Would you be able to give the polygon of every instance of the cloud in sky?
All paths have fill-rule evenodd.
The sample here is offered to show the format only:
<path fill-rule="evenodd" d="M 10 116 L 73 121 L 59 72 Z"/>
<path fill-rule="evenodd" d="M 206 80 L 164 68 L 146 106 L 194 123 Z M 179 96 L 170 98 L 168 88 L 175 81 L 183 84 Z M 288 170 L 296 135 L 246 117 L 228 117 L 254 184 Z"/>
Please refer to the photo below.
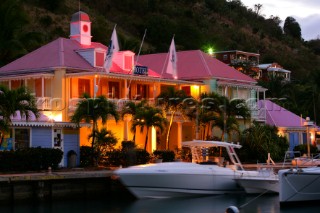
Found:
<path fill-rule="evenodd" d="M 286 17 L 290 16 L 294 17 L 299 24 L 301 28 L 302 32 L 302 36 L 305 40 L 316 39 L 320 33 L 319 22 L 320 24 L 320 0 L 241 0 L 242 3 L 249 8 L 254 8 L 254 4 L 262 4 L 261 14 L 268 18 L 272 15 L 277 16 L 284 22 Z"/>
<path fill-rule="evenodd" d="M 320 36 L 320 30 L 319 26 L 320 20 L 320 14 L 315 14 L 302 18 L 293 16 L 300 25 L 302 34 L 302 36 L 305 40 L 309 40 L 319 38 Z"/>

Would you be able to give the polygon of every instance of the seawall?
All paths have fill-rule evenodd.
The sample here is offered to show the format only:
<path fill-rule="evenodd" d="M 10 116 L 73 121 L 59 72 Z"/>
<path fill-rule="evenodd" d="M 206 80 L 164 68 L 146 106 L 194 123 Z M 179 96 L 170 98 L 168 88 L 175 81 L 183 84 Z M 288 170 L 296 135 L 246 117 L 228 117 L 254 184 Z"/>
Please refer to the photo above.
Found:
<path fill-rule="evenodd" d="M 54 200 L 77 199 L 98 198 L 103 196 L 122 197 L 132 197 L 132 196 L 119 181 L 112 178 L 112 170 L 82 171 L 84 170 L 72 170 L 68 171 L 62 172 L 49 171 L 36 173 L 14 174 L 0 174 L 0 203 L 11 203 L 23 201 L 47 201 Z"/>

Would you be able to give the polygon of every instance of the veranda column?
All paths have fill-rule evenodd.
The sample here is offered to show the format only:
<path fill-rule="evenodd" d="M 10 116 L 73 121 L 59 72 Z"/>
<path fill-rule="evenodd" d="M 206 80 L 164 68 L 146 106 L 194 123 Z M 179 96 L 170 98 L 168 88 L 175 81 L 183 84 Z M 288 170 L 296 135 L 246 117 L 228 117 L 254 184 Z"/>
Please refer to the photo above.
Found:
<path fill-rule="evenodd" d="M 177 122 L 177 148 L 181 149 L 182 147 L 182 122 Z"/>
<path fill-rule="evenodd" d="M 125 115 L 124 118 L 124 126 L 123 131 L 124 129 L 123 135 L 123 139 L 124 141 L 128 141 L 129 140 L 128 137 L 128 133 L 129 129 L 128 125 L 129 121 L 130 123 L 131 117 L 130 115 Z"/>
<path fill-rule="evenodd" d="M 152 126 L 150 132 L 151 130 L 151 137 L 149 138 L 150 142 L 149 144 L 151 144 L 151 149 L 148 151 L 153 152 L 155 150 L 157 150 L 157 142 L 156 137 L 157 139 L 156 134 L 157 136 L 156 129 L 156 128 Z"/>
<path fill-rule="evenodd" d="M 129 94 L 128 89 L 129 91 L 127 84 L 127 79 L 124 80 L 125 96 L 125 99 L 128 99 L 129 98 Z"/>

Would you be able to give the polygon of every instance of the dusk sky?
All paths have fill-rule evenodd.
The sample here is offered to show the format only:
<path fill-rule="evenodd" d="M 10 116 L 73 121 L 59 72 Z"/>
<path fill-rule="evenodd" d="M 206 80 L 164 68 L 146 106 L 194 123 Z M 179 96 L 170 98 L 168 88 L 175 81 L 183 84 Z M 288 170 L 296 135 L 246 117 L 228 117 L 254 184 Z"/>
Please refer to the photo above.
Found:
<path fill-rule="evenodd" d="M 266 16 L 264 17 L 269 19 L 270 15 L 277 16 L 282 20 L 282 27 L 286 18 L 286 17 L 290 16 L 294 17 L 299 24 L 301 28 L 302 37 L 306 40 L 315 39 L 320 36 L 320 0 L 241 0 L 242 3 L 249 8 L 254 9 L 254 4 L 262 4 L 262 9 L 260 14 Z"/>

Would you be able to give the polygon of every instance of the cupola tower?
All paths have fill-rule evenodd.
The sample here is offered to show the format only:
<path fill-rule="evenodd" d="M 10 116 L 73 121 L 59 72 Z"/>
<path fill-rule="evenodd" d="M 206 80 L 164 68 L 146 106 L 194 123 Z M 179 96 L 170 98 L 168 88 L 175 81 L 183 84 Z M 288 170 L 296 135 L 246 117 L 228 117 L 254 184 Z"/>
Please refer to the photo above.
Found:
<path fill-rule="evenodd" d="M 70 39 L 76 40 L 82 45 L 91 45 L 91 37 L 92 39 L 91 32 L 91 24 L 89 16 L 85 13 L 81 11 L 78 12 L 72 15 L 70 26 Z"/>

